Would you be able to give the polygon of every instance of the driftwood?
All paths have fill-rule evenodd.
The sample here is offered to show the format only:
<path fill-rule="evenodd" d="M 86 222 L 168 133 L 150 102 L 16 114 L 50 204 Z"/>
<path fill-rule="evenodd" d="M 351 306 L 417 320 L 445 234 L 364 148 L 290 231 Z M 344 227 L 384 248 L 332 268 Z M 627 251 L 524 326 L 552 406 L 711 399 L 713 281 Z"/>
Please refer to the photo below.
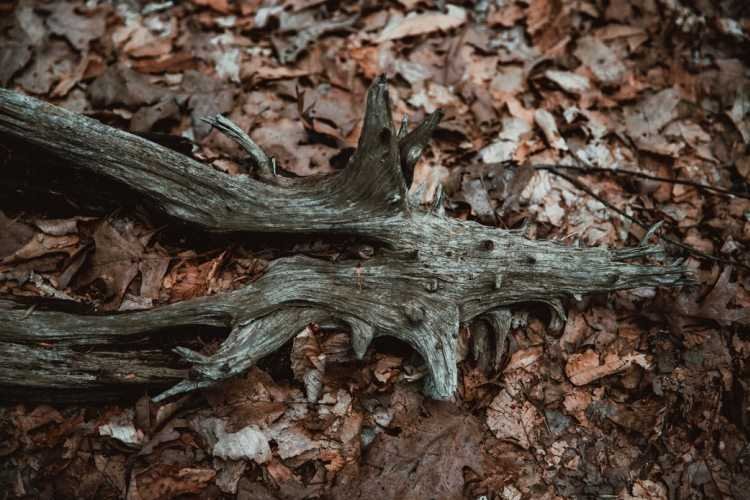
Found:
<path fill-rule="evenodd" d="M 647 266 L 624 261 L 660 253 L 658 247 L 644 246 L 619 250 L 568 247 L 554 242 L 528 240 L 520 233 L 452 219 L 436 211 L 423 211 L 409 204 L 406 181 L 441 117 L 433 114 L 410 132 L 396 131 L 392 122 L 386 82 L 380 78 L 370 89 L 359 147 L 345 170 L 327 177 L 292 179 L 273 175 L 273 162 L 242 132 L 225 119 L 215 118 L 211 123 L 244 146 L 259 170 L 259 178 L 226 175 L 174 151 L 30 97 L 0 88 L 0 138 L 19 142 L 57 158 L 60 165 L 125 184 L 173 218 L 212 232 L 314 233 L 354 235 L 369 243 L 359 258 L 335 262 L 299 256 L 274 260 L 263 277 L 239 290 L 137 312 L 85 314 L 52 310 L 40 304 L 35 308 L 11 298 L 0 300 L 0 390 L 14 398 L 79 399 L 116 395 L 125 386 L 175 386 L 159 395 L 159 399 L 209 386 L 240 373 L 281 346 L 309 323 L 338 324 L 350 329 L 354 352 L 361 357 L 375 337 L 392 336 L 411 344 L 428 365 L 425 391 L 434 398 L 450 398 L 457 386 L 457 342 L 460 324 L 485 319 L 490 331 L 502 339 L 508 322 L 499 319 L 498 308 L 519 302 L 541 302 L 551 306 L 560 320 L 565 316 L 560 300 L 591 293 L 646 286 L 674 286 L 688 282 L 686 270 L 679 265 Z M 219 327 L 232 330 L 217 352 L 209 357 L 183 347 L 169 349 L 174 333 L 190 327 Z"/>

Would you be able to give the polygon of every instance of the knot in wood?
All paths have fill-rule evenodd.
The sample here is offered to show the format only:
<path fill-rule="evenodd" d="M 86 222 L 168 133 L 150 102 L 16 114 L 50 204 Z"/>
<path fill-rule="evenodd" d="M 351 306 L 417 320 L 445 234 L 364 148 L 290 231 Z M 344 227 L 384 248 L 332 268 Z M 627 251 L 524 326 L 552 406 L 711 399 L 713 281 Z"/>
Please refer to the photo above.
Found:
<path fill-rule="evenodd" d="M 437 292 L 439 288 L 439 284 L 437 278 L 433 278 L 428 280 L 424 283 L 424 287 L 427 292 L 433 293 Z"/>
<path fill-rule="evenodd" d="M 361 258 L 365 260 L 369 259 L 373 257 L 375 253 L 375 248 L 370 245 L 360 245 L 357 249 L 357 255 Z"/>
<path fill-rule="evenodd" d="M 424 309 L 420 304 L 415 301 L 410 301 L 403 305 L 403 311 L 409 322 L 413 325 L 417 325 L 423 322 L 425 318 L 425 313 Z"/>

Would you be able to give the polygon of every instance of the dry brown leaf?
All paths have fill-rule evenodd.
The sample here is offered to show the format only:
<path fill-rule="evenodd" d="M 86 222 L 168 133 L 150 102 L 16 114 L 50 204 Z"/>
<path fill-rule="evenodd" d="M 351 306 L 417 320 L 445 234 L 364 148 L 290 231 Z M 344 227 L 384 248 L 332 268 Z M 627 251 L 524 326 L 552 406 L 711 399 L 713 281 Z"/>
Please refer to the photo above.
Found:
<path fill-rule="evenodd" d="M 511 356 L 510 360 L 504 370 L 506 372 L 522 368 L 526 368 L 537 362 L 543 355 L 543 346 L 535 346 L 526 349 L 522 349 L 517 351 Z"/>
<path fill-rule="evenodd" d="M 478 473 L 482 472 L 482 433 L 480 424 L 473 416 L 462 415 L 453 405 L 437 402 L 425 402 L 426 415 L 404 426 L 398 436 L 392 436 L 382 433 L 378 435 L 368 449 L 367 460 L 356 475 L 356 467 L 347 467 L 338 473 L 344 477 L 334 488 L 331 493 L 332 498 L 346 500 L 381 498 L 397 498 L 407 500 L 438 498 L 446 500 L 464 499 L 464 467 Z"/>
<path fill-rule="evenodd" d="M 685 315 L 714 320 L 723 325 L 729 325 L 735 322 L 742 324 L 750 324 L 750 307 L 742 308 L 729 308 L 730 304 L 736 300 L 738 282 L 730 283 L 733 270 L 731 266 L 727 266 L 722 272 L 711 291 L 702 301 L 698 298 L 697 293 L 692 295 L 680 296 L 678 300 L 678 311 Z"/>
<path fill-rule="evenodd" d="M 681 149 L 682 144 L 672 142 L 661 133 L 662 129 L 679 116 L 678 107 L 681 98 L 678 89 L 668 88 L 645 98 L 637 106 L 625 108 L 625 124 L 628 134 L 639 148 L 661 154 L 674 155 Z"/>
<path fill-rule="evenodd" d="M 586 416 L 586 411 L 592 400 L 592 395 L 590 391 L 574 388 L 565 394 L 563 401 L 563 406 L 567 413 L 575 417 L 582 425 L 586 426 L 590 425 Z"/>
<path fill-rule="evenodd" d="M 564 91 L 580 95 L 584 94 L 590 90 L 591 84 L 587 77 L 576 73 L 565 71 L 553 70 L 552 69 L 545 71 L 544 76 L 561 87 Z"/>
<path fill-rule="evenodd" d="M 258 368 L 253 366 L 245 376 L 232 379 L 222 384 L 214 390 L 205 391 L 206 397 L 211 405 L 216 416 L 227 417 L 231 425 L 228 429 L 234 431 L 250 425 L 256 425 L 262 428 L 266 427 L 283 415 L 287 407 L 284 401 L 289 399 L 289 390 L 284 387 L 278 386 L 269 375 Z"/>
<path fill-rule="evenodd" d="M 518 3 L 512 2 L 514 3 L 496 5 L 487 18 L 487 22 L 490 27 L 503 26 L 501 27 L 509 28 L 513 27 L 518 21 L 524 18 L 525 14 L 523 9 Z"/>
<path fill-rule="evenodd" d="M 83 266 L 78 276 L 78 287 L 87 286 L 96 281 L 102 285 L 106 301 L 103 309 L 116 309 L 130 284 L 140 271 L 143 282 L 141 289 L 151 298 L 156 298 L 161 287 L 162 279 L 166 271 L 169 259 L 152 252 L 147 252 L 132 223 L 123 223 L 118 230 L 107 220 L 98 225 L 93 235 L 95 246 L 93 254 L 88 264 Z"/>
<path fill-rule="evenodd" d="M 208 289 L 208 284 L 207 277 L 212 266 L 212 260 L 201 264 L 197 266 L 191 263 L 187 263 L 175 266 L 169 274 L 164 279 L 164 287 L 169 290 L 170 299 L 174 301 L 188 299 L 205 294 Z"/>
<path fill-rule="evenodd" d="M 271 451 L 266 436 L 258 429 L 252 426 L 248 426 L 235 433 L 224 433 L 220 435 L 217 443 L 213 448 L 213 455 L 226 460 L 251 460 L 257 463 L 265 463 L 269 461 L 271 456 Z"/>
<path fill-rule="evenodd" d="M 570 34 L 572 29 L 569 3 L 552 0 L 530 0 L 526 20 L 528 32 L 532 35 L 534 46 L 542 53 L 548 56 L 560 56 L 565 49 L 570 38 Z"/>
<path fill-rule="evenodd" d="M 493 400 L 487 410 L 487 425 L 494 433 L 497 438 L 511 442 L 518 445 L 524 449 L 528 449 L 536 443 L 539 430 L 543 424 L 543 420 L 534 405 L 527 400 L 518 401 L 504 388 Z"/>
<path fill-rule="evenodd" d="M 535 111 L 534 116 L 534 121 L 542 130 L 547 141 L 551 147 L 561 151 L 567 151 L 568 147 L 567 144 L 559 132 L 554 116 L 547 110 L 540 108 Z"/>
<path fill-rule="evenodd" d="M 183 76 L 181 84 L 182 91 L 187 97 L 187 105 L 191 112 L 191 123 L 197 140 L 203 140 L 212 130 L 212 126 L 201 119 L 203 118 L 231 112 L 234 106 L 235 96 L 237 92 L 236 88 L 210 76 L 194 70 L 189 70 Z"/>
<path fill-rule="evenodd" d="M 193 54 L 186 52 L 173 52 L 168 55 L 155 59 L 146 59 L 137 61 L 133 64 L 133 68 L 140 73 L 173 73 L 184 72 L 190 69 L 195 69 L 197 62 Z"/>
<path fill-rule="evenodd" d="M 286 170 L 301 176 L 307 176 L 315 174 L 322 174 L 334 172 L 329 160 L 338 152 L 333 148 L 319 144 L 305 144 L 309 138 L 301 121 L 283 118 L 275 123 L 264 124 L 251 132 L 251 137 L 269 154 L 277 158 L 279 165 Z"/>
<path fill-rule="evenodd" d="M 293 472 L 280 461 L 275 458 L 267 465 L 267 469 L 272 478 L 278 483 L 282 483 L 293 479 Z"/>
<path fill-rule="evenodd" d="M 507 98 L 515 96 L 524 90 L 526 86 L 526 74 L 522 66 L 516 65 L 507 65 L 499 67 L 496 75 L 492 80 L 489 87 L 489 92 L 496 101 L 503 102 L 507 100 Z"/>
<path fill-rule="evenodd" d="M 134 412 L 131 408 L 127 410 L 111 417 L 107 422 L 98 426 L 98 434 L 101 436 L 107 436 L 112 438 L 127 446 L 139 447 L 146 442 L 146 437 L 143 432 L 135 427 L 134 422 Z"/>
<path fill-rule="evenodd" d="M 462 8 L 448 3 L 446 13 L 438 12 L 427 12 L 420 14 L 412 12 L 405 17 L 395 16 L 391 18 L 377 39 L 377 43 L 439 31 L 445 31 L 462 25 L 466 22 L 467 16 L 466 11 Z"/>
<path fill-rule="evenodd" d="M 0 51 L 0 86 L 6 87 L 14 75 L 24 67 L 30 60 L 32 56 L 32 46 L 25 33 L 14 32 L 11 36 L 15 36 L 15 39 L 8 39 L 4 40 L 4 46 L 2 51 Z"/>
<path fill-rule="evenodd" d="M 41 94 L 47 94 L 60 79 L 65 78 L 74 73 L 76 56 L 66 42 L 61 40 L 55 40 L 37 49 L 31 63 L 15 80 L 25 90 L 30 93 Z"/>
<path fill-rule="evenodd" d="M 28 260 L 47 255 L 60 252 L 72 255 L 77 252 L 80 239 L 77 235 L 53 236 L 41 233 L 38 233 L 22 247 L 17 250 L 12 254 L 0 260 L 3 264 L 10 264 L 19 262 L 24 260 Z"/>
<path fill-rule="evenodd" d="M 161 463 L 149 468 L 142 472 L 135 475 L 137 483 L 137 491 L 143 500 L 168 500 L 184 494 L 196 494 L 201 492 L 216 475 L 216 471 L 212 469 L 202 468 L 181 467 L 177 465 L 169 465 Z"/>
<path fill-rule="evenodd" d="M 626 69 L 617 55 L 606 45 L 598 39 L 590 36 L 578 38 L 577 47 L 574 53 L 581 61 L 584 65 L 588 67 L 599 81 L 606 85 L 615 85 L 621 82 L 625 75 Z"/>
<path fill-rule="evenodd" d="M 634 482 L 632 489 L 632 494 L 625 493 L 620 495 L 621 500 L 666 500 L 669 498 L 667 488 L 661 483 L 646 479 L 639 479 Z"/>
<path fill-rule="evenodd" d="M 521 143 L 532 130 L 530 124 L 523 119 L 508 117 L 504 117 L 502 121 L 503 128 L 498 137 L 498 140 L 480 150 L 481 159 L 485 163 L 499 163 L 512 160 Z"/>
<path fill-rule="evenodd" d="M 66 2 L 61 2 L 53 4 L 51 12 L 46 22 L 49 27 L 51 32 L 64 37 L 78 50 L 83 52 L 87 52 L 91 41 L 101 38 L 104 34 L 106 25 L 103 11 L 87 16 L 78 15 L 74 4 Z"/>
<path fill-rule="evenodd" d="M 634 364 L 638 365 L 645 369 L 650 369 L 653 365 L 646 355 L 639 353 L 628 354 L 621 357 L 616 354 L 607 354 L 602 363 L 598 354 L 592 350 L 588 350 L 583 353 L 575 354 L 570 356 L 565 367 L 565 373 L 573 384 L 578 386 L 585 385 L 599 379 L 622 371 Z"/>
<path fill-rule="evenodd" d="M 228 0 L 192 0 L 193 3 L 200 6 L 206 6 L 220 13 L 224 14 L 228 14 L 234 11 L 234 7 L 233 3 Z"/>
<path fill-rule="evenodd" d="M 382 383 L 387 383 L 399 375 L 403 361 L 401 357 L 379 354 L 377 356 L 377 360 L 373 369 L 373 373 L 376 379 L 377 380 Z"/>
<path fill-rule="evenodd" d="M 303 76 L 308 75 L 311 71 L 304 68 L 293 68 L 286 66 L 279 66 L 274 62 L 264 60 L 260 58 L 251 58 L 250 60 L 242 62 L 240 70 L 240 80 L 245 81 L 249 80 L 255 82 L 297 78 Z"/>
<path fill-rule="evenodd" d="M 47 405 L 39 405 L 35 409 L 28 413 L 23 412 L 23 407 L 18 407 L 13 419 L 17 427 L 24 433 L 26 433 L 39 427 L 52 423 L 60 423 L 64 420 L 61 414 L 55 409 Z"/>
<path fill-rule="evenodd" d="M 355 60 L 366 78 L 373 79 L 382 72 L 379 62 L 379 47 L 356 47 L 351 49 L 350 50 L 350 57 Z"/>
<path fill-rule="evenodd" d="M 177 119 L 180 115 L 180 109 L 175 99 L 169 96 L 161 99 L 159 102 L 150 106 L 141 107 L 137 112 L 133 114 L 130 124 L 131 131 L 136 132 L 147 132 L 151 130 L 157 122 L 169 119 Z"/>
<path fill-rule="evenodd" d="M 123 66 L 109 66 L 102 75 L 97 78 L 88 88 L 88 94 L 92 102 L 96 106 L 108 107 L 119 104 L 132 107 L 138 107 L 156 102 L 169 93 L 165 88 L 154 85 L 143 75 Z"/>
<path fill-rule="evenodd" d="M 14 219 L 6 217 L 4 213 L 0 210 L 0 259 L 4 259 L 11 256 L 26 245 L 30 243 L 36 232 L 33 228 Z"/>

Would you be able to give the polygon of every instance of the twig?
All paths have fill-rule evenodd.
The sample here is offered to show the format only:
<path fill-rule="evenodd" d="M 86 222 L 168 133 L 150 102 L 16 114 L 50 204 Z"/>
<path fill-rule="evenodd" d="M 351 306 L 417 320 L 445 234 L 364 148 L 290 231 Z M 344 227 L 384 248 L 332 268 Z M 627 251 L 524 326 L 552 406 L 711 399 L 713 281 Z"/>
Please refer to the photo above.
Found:
<path fill-rule="evenodd" d="M 585 185 L 576 179 L 558 171 L 554 167 L 541 165 L 548 168 L 538 168 L 541 170 L 547 170 L 556 175 L 568 181 L 574 186 L 592 197 L 610 209 L 648 232 L 651 228 L 612 204 Z M 678 247 L 700 258 L 728 265 L 736 266 L 750 271 L 750 267 L 742 263 L 732 260 L 714 256 L 701 251 L 691 246 L 665 236 L 655 235 L 663 241 Z"/>
<path fill-rule="evenodd" d="M 229 119 L 221 115 L 215 115 L 214 117 L 206 118 L 201 118 L 201 120 L 209 124 L 233 140 L 246 151 L 256 166 L 263 175 L 275 175 L 273 159 L 266 154 L 260 146 L 252 140 L 248 134 L 244 132 L 241 128 Z"/>
<path fill-rule="evenodd" d="M 540 164 L 542 165 L 534 165 L 534 169 L 539 170 L 554 171 L 560 169 L 569 170 L 573 170 L 585 173 L 604 173 L 616 175 L 626 175 L 656 181 L 689 186 L 704 190 L 711 191 L 718 194 L 746 199 L 750 199 L 750 194 L 742 193 L 708 185 L 699 182 L 681 179 L 673 179 L 656 176 L 628 169 L 614 169 L 597 167 L 566 165 Z"/>

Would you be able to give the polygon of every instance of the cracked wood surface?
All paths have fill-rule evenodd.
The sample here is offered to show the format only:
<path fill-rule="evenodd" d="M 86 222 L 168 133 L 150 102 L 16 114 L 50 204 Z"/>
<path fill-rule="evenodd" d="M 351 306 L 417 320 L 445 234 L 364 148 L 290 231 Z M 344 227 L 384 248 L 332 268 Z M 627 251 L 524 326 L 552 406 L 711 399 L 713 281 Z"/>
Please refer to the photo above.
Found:
<path fill-rule="evenodd" d="M 337 322 L 351 330 L 354 352 L 361 358 L 374 337 L 388 335 L 407 342 L 420 353 L 430 369 L 424 389 L 434 398 L 450 398 L 457 388 L 457 341 L 460 324 L 484 317 L 497 339 L 504 338 L 503 321 L 494 321 L 493 310 L 509 304 L 538 301 L 550 305 L 561 319 L 565 315 L 560 300 L 592 293 L 647 286 L 674 286 L 688 282 L 686 270 L 679 265 L 651 266 L 628 263 L 624 261 L 660 253 L 660 249 L 646 246 L 616 250 L 568 247 L 555 242 L 527 240 L 520 232 L 500 230 L 417 210 L 408 203 L 406 181 L 441 116 L 437 113 L 429 116 L 411 132 L 397 135 L 392 123 L 386 81 L 380 78 L 369 90 L 363 130 L 358 149 L 345 170 L 329 177 L 304 179 L 232 177 L 145 140 L 26 96 L 0 89 L 0 134 L 33 145 L 77 168 L 127 184 L 172 217 L 216 232 L 330 233 L 359 235 L 377 244 L 371 259 L 334 262 L 299 256 L 274 260 L 263 277 L 239 290 L 136 312 L 108 314 L 73 314 L 40 307 L 28 314 L 28 306 L 10 299 L 0 300 L 0 386 L 21 398 L 25 387 L 54 400 L 72 389 L 84 400 L 87 394 L 110 394 L 112 387 L 177 384 L 157 397 L 161 399 L 211 385 L 240 373 L 281 346 L 310 323 Z M 182 347 L 158 350 L 153 347 L 165 330 L 191 326 L 222 327 L 231 331 L 216 353 L 206 356 Z"/>

